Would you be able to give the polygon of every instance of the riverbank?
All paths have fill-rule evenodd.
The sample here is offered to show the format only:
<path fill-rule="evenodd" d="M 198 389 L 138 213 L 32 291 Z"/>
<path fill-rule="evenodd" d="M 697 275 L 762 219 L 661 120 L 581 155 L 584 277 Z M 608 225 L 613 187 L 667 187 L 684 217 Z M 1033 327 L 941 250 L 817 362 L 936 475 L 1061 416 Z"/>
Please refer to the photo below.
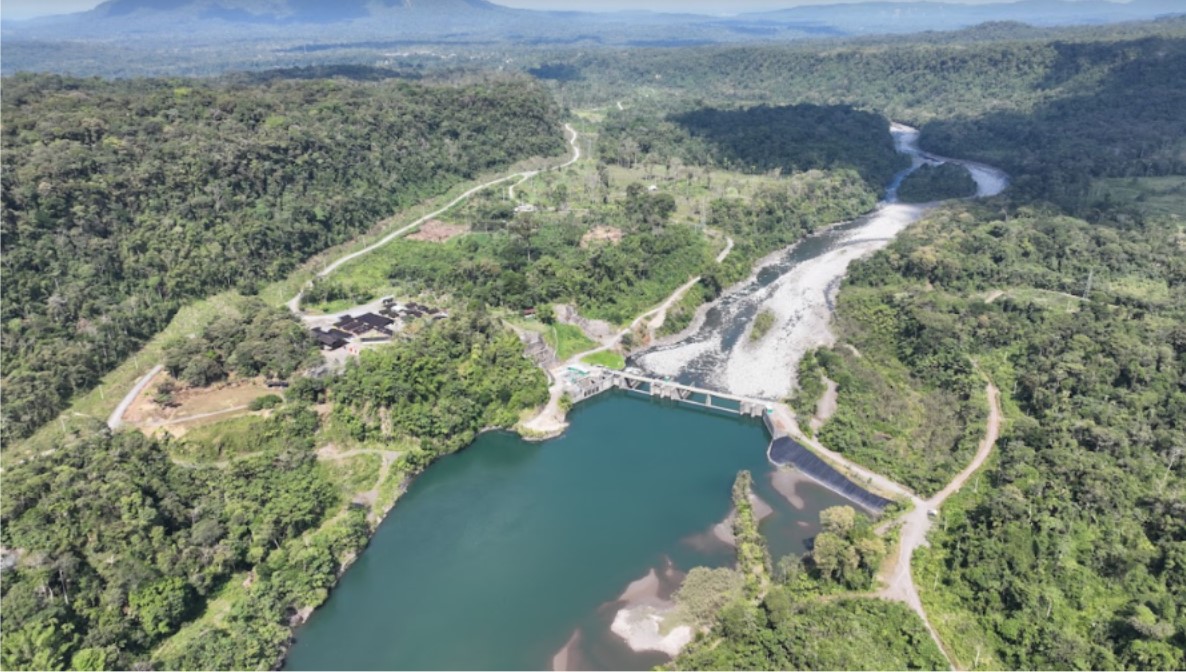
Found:
<path fill-rule="evenodd" d="M 609 630 L 621 639 L 635 652 L 655 651 L 671 657 L 676 656 L 693 638 L 695 633 L 691 626 L 684 624 L 669 627 L 668 621 L 677 607 L 671 597 L 682 581 L 682 574 L 676 572 L 667 559 L 662 578 L 653 567 L 645 576 L 630 583 L 616 601 L 623 604 L 617 611 Z"/>
<path fill-rule="evenodd" d="M 951 162 L 967 167 L 977 184 L 977 198 L 999 194 L 1009 183 L 1004 172 L 981 164 L 927 154 L 918 147 L 918 130 L 899 124 L 891 125 L 898 151 L 911 156 L 911 167 L 899 173 L 889 187 L 885 198 L 872 213 L 852 221 L 835 224 L 761 260 L 747 280 L 736 284 L 712 302 L 699 308 L 690 326 L 673 337 L 668 337 L 632 357 L 632 362 L 656 375 L 705 388 L 726 390 L 744 396 L 776 400 L 788 398 L 797 385 L 797 364 L 808 351 L 836 343 L 830 326 L 837 293 L 850 264 L 888 245 L 897 235 L 941 203 L 910 205 L 895 202 L 896 188 L 906 176 L 926 163 Z M 773 326 L 765 337 L 756 341 L 747 338 L 753 318 L 764 311 L 773 315 Z"/>
<path fill-rule="evenodd" d="M 733 562 L 733 549 L 720 543 L 702 550 L 685 543 L 688 536 L 708 531 L 729 512 L 731 480 L 740 469 L 763 475 L 772 470 L 763 451 L 767 438 L 760 424 L 617 395 L 606 395 L 579 405 L 564 436 L 545 445 L 528 444 L 509 432 L 488 432 L 466 449 L 437 461 L 414 481 L 333 592 L 299 632 L 286 665 L 292 669 L 467 669 L 476 668 L 537 669 L 549 666 L 560 651 L 568 649 L 560 661 L 586 669 L 649 669 L 663 662 L 657 650 L 635 652 L 611 629 L 621 607 L 647 600 L 654 592 L 625 589 L 653 569 L 663 585 L 657 597 L 666 600 L 679 584 L 664 577 L 665 557 L 676 567 L 721 566 Z M 784 505 L 769 491 L 760 493 L 781 519 L 771 530 L 781 547 L 801 552 L 812 530 L 799 524 L 817 522 L 819 511 L 842 500 L 819 490 L 802 512 Z M 676 444 L 680 469 L 671 469 Z"/>
<path fill-rule="evenodd" d="M 668 639 L 669 633 L 660 633 L 661 612 L 664 605 L 639 605 L 636 611 L 615 615 L 611 630 L 634 637 L 635 650 L 663 651 L 679 642 L 679 638 Z M 542 413 L 519 427 L 520 435 L 535 440 L 562 436 L 568 426 L 566 406 L 561 396 L 554 391 Z M 892 216 L 880 221 L 864 221 L 859 231 L 847 232 L 853 259 L 864 253 L 861 246 L 882 243 L 881 235 L 891 237 L 910 223 L 910 213 L 914 212 L 913 206 L 899 206 L 889 212 L 902 211 L 908 213 L 906 217 L 896 218 Z M 786 365 L 787 358 L 780 357 L 763 359 L 751 352 L 749 358 L 760 360 L 763 373 L 775 374 Z M 657 308 L 635 319 L 631 326 L 663 310 L 691 284 L 699 280 L 693 279 Z M 601 349 L 614 346 L 621 336 L 611 334 L 610 342 L 602 344 Z M 825 327 L 830 319 L 830 310 L 824 310 L 819 318 Z M 828 282 L 829 291 L 834 293 L 838 283 Z M 815 276 L 810 276 L 808 284 L 820 282 Z M 795 276 L 793 271 L 782 276 L 781 280 Z M 791 303 L 797 298 L 783 297 L 783 302 Z M 825 294 L 824 307 L 829 308 L 828 295 Z M 784 338 L 776 342 L 785 349 Z M 840 278 L 847 266 L 846 262 L 840 272 Z M 770 295 L 777 297 L 777 291 L 772 290 Z M 753 274 L 756 278 L 760 272 L 758 268 Z M 778 290 L 778 281 L 772 284 Z"/>

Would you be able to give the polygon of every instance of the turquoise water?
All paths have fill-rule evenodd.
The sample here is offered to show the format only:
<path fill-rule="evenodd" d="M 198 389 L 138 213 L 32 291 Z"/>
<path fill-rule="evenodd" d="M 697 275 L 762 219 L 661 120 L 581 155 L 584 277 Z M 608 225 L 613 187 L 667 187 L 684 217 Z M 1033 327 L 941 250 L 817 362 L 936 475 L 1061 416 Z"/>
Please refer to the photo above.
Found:
<path fill-rule="evenodd" d="M 463 452 L 437 462 L 414 482 L 328 600 L 298 632 L 286 669 L 550 669 L 553 656 L 579 631 L 572 653 L 577 665 L 595 669 L 647 669 L 664 661 L 662 654 L 635 654 L 607 629 L 617 609 L 616 600 L 628 583 L 669 562 L 679 569 L 732 563 L 732 549 L 707 538 L 706 532 L 729 513 L 731 484 L 741 468 L 754 473 L 756 492 L 776 509 L 761 527 L 775 555 L 805 551 L 804 540 L 817 532 L 818 511 L 844 502 L 837 495 L 813 485 L 801 485 L 797 493 L 808 501 L 804 511 L 797 510 L 771 488 L 765 450 L 769 440 L 759 423 L 614 394 L 581 404 L 571 415 L 572 426 L 562 438 L 534 445 L 507 433 L 485 434 Z"/>

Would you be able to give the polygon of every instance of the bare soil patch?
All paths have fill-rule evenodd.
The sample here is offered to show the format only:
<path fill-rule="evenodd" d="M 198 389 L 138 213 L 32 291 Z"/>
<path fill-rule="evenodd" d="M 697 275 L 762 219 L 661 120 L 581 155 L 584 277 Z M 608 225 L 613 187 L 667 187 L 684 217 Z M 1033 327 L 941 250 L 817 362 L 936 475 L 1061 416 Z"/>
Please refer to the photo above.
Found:
<path fill-rule="evenodd" d="M 459 224 L 452 224 L 434 219 L 426 222 L 415 232 L 408 235 L 406 239 L 417 241 L 436 243 L 442 243 L 469 232 L 469 227 Z"/>
<path fill-rule="evenodd" d="M 147 432 L 160 429 L 172 432 L 177 426 L 197 423 L 203 420 L 223 420 L 246 411 L 247 406 L 255 399 L 270 394 L 279 394 L 282 392 L 268 388 L 260 378 L 234 379 L 204 388 L 182 388 L 173 394 L 176 405 L 172 407 L 163 407 L 154 402 L 153 398 L 159 385 L 171 377 L 162 371 L 132 403 L 124 417 L 125 422 Z"/>
<path fill-rule="evenodd" d="M 816 412 L 809 422 L 813 433 L 817 434 L 826 422 L 833 416 L 837 409 L 838 403 L 838 384 L 834 381 L 825 377 L 826 390 L 817 403 Z"/>
<path fill-rule="evenodd" d="M 604 226 L 597 226 L 592 229 L 583 235 L 580 242 L 581 247 L 586 248 L 595 243 L 607 242 L 613 245 L 617 245 L 621 242 L 623 235 L 622 231 L 616 227 Z"/>

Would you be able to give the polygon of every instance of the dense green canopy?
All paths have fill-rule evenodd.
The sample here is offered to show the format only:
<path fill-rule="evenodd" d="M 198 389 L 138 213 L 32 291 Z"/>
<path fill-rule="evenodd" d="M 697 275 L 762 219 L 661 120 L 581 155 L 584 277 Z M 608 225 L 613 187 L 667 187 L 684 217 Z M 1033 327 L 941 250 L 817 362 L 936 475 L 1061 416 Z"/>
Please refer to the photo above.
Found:
<path fill-rule="evenodd" d="M 3 81 L 3 323 L 4 441 L 23 437 L 54 416 L 71 396 L 92 387 L 101 376 L 159 331 L 183 303 L 233 287 L 250 294 L 260 281 L 281 278 L 307 257 L 368 229 L 387 216 L 478 174 L 532 156 L 563 152 L 558 109 L 541 88 L 524 79 L 492 79 L 461 84 L 412 84 L 400 81 L 354 82 L 343 80 L 82 80 L 51 76 L 20 75 Z"/>

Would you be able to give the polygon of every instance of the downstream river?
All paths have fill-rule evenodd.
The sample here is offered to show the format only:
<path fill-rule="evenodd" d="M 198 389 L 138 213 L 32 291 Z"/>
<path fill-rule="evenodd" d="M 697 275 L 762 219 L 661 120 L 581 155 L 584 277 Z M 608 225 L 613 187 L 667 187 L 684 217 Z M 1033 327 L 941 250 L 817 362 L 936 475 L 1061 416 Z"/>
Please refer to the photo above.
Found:
<path fill-rule="evenodd" d="M 819 511 L 846 501 L 812 482 L 795 481 L 789 471 L 776 476 L 764 453 L 769 440 L 759 423 L 612 394 L 579 405 L 564 436 L 542 444 L 530 444 L 508 433 L 485 434 L 463 452 L 440 461 L 417 478 L 323 607 L 299 630 L 286 669 L 648 669 L 668 659 L 658 651 L 634 651 L 610 629 L 621 606 L 663 603 L 690 567 L 732 565 L 734 550 L 711 531 L 731 510 L 731 485 L 739 469 L 753 472 L 756 494 L 774 509 L 760 524 L 774 557 L 806 551 L 805 541 L 816 534 Z M 931 206 L 896 203 L 900 180 L 923 164 L 950 160 L 921 153 L 914 128 L 892 127 L 898 150 L 912 157 L 912 166 L 898 175 L 873 214 L 825 230 L 772 257 L 752 277 L 711 305 L 687 331 L 631 360 L 634 364 L 697 386 L 770 399 L 783 399 L 792 390 L 794 366 L 806 350 L 832 342 L 829 326 L 835 295 L 850 262 L 884 246 Z M 1008 183 L 1004 174 L 990 167 L 960 161 L 974 174 L 980 197 L 998 194 Z M 747 337 L 753 317 L 764 308 L 776 314 L 775 329 L 755 345 Z"/>
<path fill-rule="evenodd" d="M 463 452 L 441 460 L 416 479 L 327 601 L 298 632 L 286 669 L 549 669 L 563 648 L 570 667 L 589 669 L 648 669 L 668 659 L 661 652 L 635 653 L 609 629 L 627 585 L 654 570 L 668 578 L 667 593 L 690 567 L 731 565 L 734 550 L 709 533 L 731 510 L 731 485 L 739 469 L 754 473 L 756 493 L 775 510 L 761 524 L 774 556 L 804 552 L 823 508 L 845 503 L 839 496 L 808 481 L 793 485 L 799 509 L 772 487 L 772 469 L 765 456 L 768 439 L 760 423 L 611 394 L 582 404 L 572 413 L 570 428 L 562 438 L 534 445 L 507 433 L 485 434 Z"/>
<path fill-rule="evenodd" d="M 788 397 L 794 388 L 797 363 L 807 351 L 833 342 L 830 325 L 836 294 L 851 262 L 888 245 L 894 237 L 925 214 L 934 204 L 911 205 L 897 202 L 897 190 L 903 179 L 923 165 L 951 162 L 965 166 L 977 183 L 977 198 L 999 194 L 1008 184 L 1004 172 L 981 164 L 927 154 L 918 149 L 918 130 L 894 123 L 892 132 L 898 151 L 911 157 L 911 166 L 899 173 L 888 187 L 883 201 L 870 214 L 811 235 L 796 245 L 767 259 L 750 279 L 730 290 L 700 314 L 689 329 L 632 358 L 630 363 L 653 374 L 698 387 L 776 401 Z M 764 309 L 775 315 L 774 328 L 756 344 L 748 336 L 755 316 Z"/>

